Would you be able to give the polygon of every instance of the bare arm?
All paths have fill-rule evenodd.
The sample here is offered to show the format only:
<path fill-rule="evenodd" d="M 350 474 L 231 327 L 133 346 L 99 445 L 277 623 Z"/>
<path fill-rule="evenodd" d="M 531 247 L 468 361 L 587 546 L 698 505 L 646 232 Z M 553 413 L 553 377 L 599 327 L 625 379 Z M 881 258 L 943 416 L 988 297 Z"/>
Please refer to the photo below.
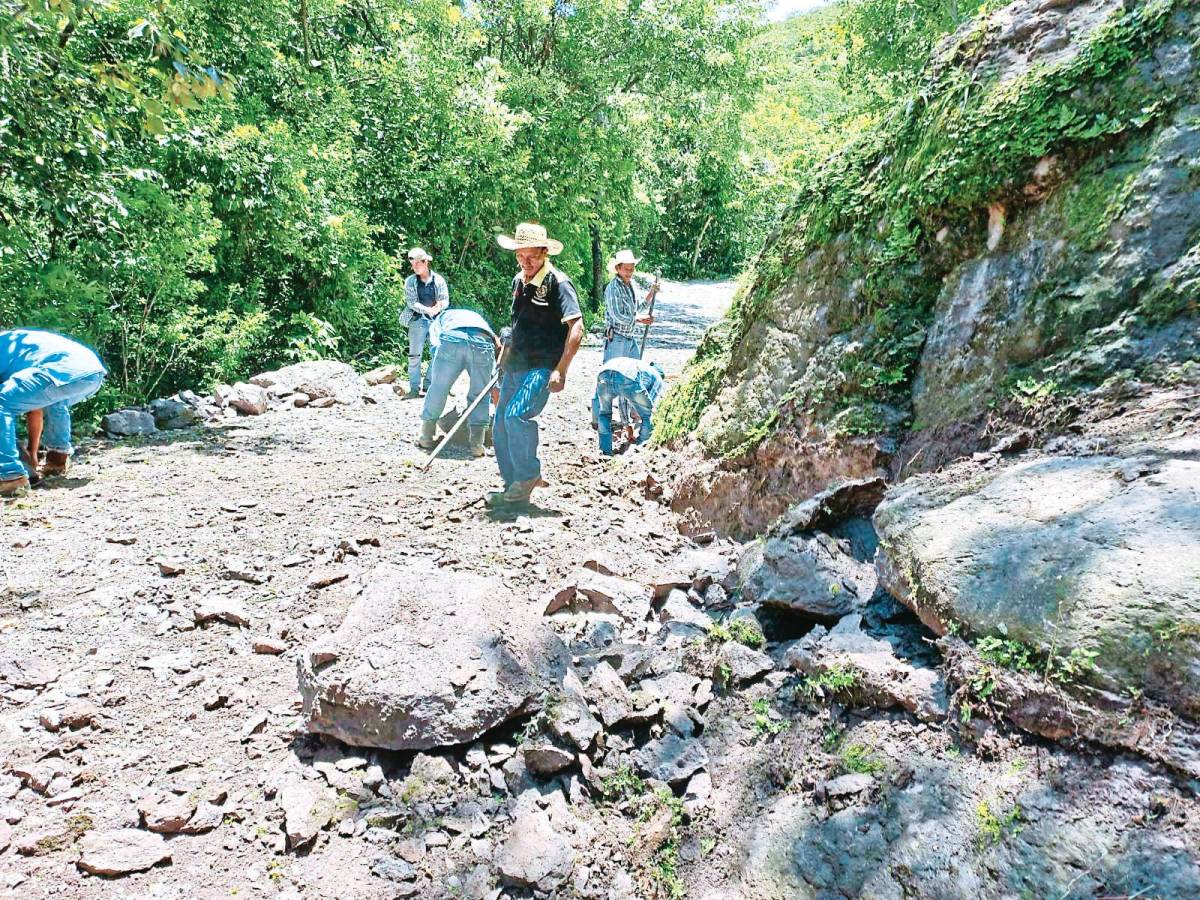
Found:
<path fill-rule="evenodd" d="M 565 385 L 566 374 L 570 365 L 580 346 L 584 332 L 582 316 L 572 320 L 562 355 L 558 363 L 552 372 L 549 383 L 549 387 L 552 392 L 561 391 Z"/>
<path fill-rule="evenodd" d="M 40 441 L 43 429 L 43 411 L 39 409 L 28 412 L 26 421 L 29 440 L 28 447 L 32 465 L 36 468 L 40 447 Z"/>

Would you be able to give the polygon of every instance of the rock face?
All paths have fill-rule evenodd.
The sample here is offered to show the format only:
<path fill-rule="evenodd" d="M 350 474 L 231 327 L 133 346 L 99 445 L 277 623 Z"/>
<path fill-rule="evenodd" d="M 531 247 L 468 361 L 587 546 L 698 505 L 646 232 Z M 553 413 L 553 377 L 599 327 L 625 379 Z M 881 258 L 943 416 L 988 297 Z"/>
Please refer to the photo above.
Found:
<path fill-rule="evenodd" d="M 119 436 L 128 436 L 152 434 L 156 431 L 155 418 L 145 410 L 129 408 L 115 411 L 102 417 L 100 425 L 101 429 L 110 435 Z"/>
<path fill-rule="evenodd" d="M 447 580 L 438 570 L 384 565 L 373 571 L 367 589 L 351 608 L 338 631 L 301 654 L 298 663 L 304 714 L 309 730 L 332 736 L 353 745 L 398 749 L 424 749 L 467 742 L 521 712 L 535 707 L 540 697 L 539 677 L 561 678 L 561 643 L 542 627 L 536 611 L 517 601 L 500 580 L 461 572 Z"/>
<path fill-rule="evenodd" d="M 256 375 L 251 379 L 251 383 L 260 387 L 274 389 L 278 394 L 293 393 L 307 395 L 311 400 L 330 399 L 343 404 L 359 403 L 368 393 L 368 383 L 347 364 L 331 360 L 319 360 L 298 363 L 281 369 Z"/>
<path fill-rule="evenodd" d="M 1200 271 L 1200 199 L 1194 183 L 1200 132 L 1194 104 L 1200 85 L 1196 46 L 1200 22 L 1193 4 L 1131 5 L 1109 0 L 1018 0 L 991 11 L 942 42 L 928 71 L 923 96 L 950 96 L 958 84 L 975 83 L 952 110 L 937 102 L 914 108 L 831 161 L 800 195 L 764 249 L 728 319 L 707 334 L 684 377 L 659 406 L 660 436 L 693 434 L 695 456 L 673 486 L 672 506 L 695 509 L 696 521 L 739 536 L 758 534 L 788 506 L 841 480 L 889 470 L 930 471 L 958 456 L 990 447 L 999 420 L 1014 428 L 1049 395 L 1088 395 L 1112 376 L 1129 375 L 1159 383 L 1194 379 L 1200 344 L 1195 298 Z M 1143 97 L 1155 97 L 1153 114 L 1142 113 Z M 1082 121 L 1111 123 L 1111 127 L 1078 128 Z"/>
<path fill-rule="evenodd" d="M 893 489 L 874 515 L 882 544 L 881 571 L 888 588 L 939 634 L 953 621 L 975 635 L 1002 635 L 1030 646 L 1054 665 L 1066 666 L 1073 651 L 1095 653 L 1092 664 L 1069 676 L 1117 694 L 1136 691 L 1189 716 L 1200 716 L 1200 441 L 1196 436 L 1126 449 L 1124 456 L 1054 456 L 1028 459 L 994 470 L 964 463 L 940 475 L 915 478 Z"/>
<path fill-rule="evenodd" d="M 160 863 L 171 860 L 171 853 L 162 835 L 136 829 L 125 828 L 89 832 L 78 842 L 81 854 L 77 864 L 80 869 L 95 875 L 119 876 L 147 870 Z"/>

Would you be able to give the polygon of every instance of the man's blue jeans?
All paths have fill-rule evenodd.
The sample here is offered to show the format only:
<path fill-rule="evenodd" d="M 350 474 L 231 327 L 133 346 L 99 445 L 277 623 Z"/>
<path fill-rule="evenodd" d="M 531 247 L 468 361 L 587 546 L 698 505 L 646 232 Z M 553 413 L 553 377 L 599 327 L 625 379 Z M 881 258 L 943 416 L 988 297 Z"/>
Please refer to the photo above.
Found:
<path fill-rule="evenodd" d="M 604 455 L 613 455 L 612 408 L 614 401 L 625 400 L 642 419 L 637 443 L 642 444 L 649 440 L 652 433 L 652 421 L 653 405 L 645 389 L 636 381 L 631 380 L 616 372 L 606 371 L 600 374 L 592 405 L 593 415 L 598 424 L 600 449 Z"/>
<path fill-rule="evenodd" d="M 102 372 L 86 376 L 60 385 L 40 367 L 32 367 L 14 373 L 0 385 L 0 480 L 8 480 L 28 474 L 20 459 L 16 433 L 17 416 L 39 409 L 44 410 L 43 435 L 42 445 L 46 450 L 70 454 L 72 450 L 70 406 L 87 399 L 98 391 L 104 380 Z"/>
<path fill-rule="evenodd" d="M 408 326 L 409 344 L 409 385 L 411 393 L 416 393 L 421 386 L 421 365 L 431 323 L 430 319 L 423 315 L 414 313 Z M 425 371 L 424 388 L 428 392 L 431 375 L 431 367 Z"/>
<path fill-rule="evenodd" d="M 548 400 L 550 369 L 540 368 L 526 371 L 505 372 L 501 381 L 499 402 L 493 432 L 493 443 L 500 472 L 506 485 L 541 477 L 541 465 L 537 455 L 539 428 L 535 418 L 544 408 Z"/>
<path fill-rule="evenodd" d="M 430 367 L 431 376 L 420 418 L 425 421 L 437 421 L 444 411 L 452 386 L 465 370 L 469 376 L 468 405 L 482 392 L 492 374 L 495 363 L 494 346 L 489 342 L 461 340 L 446 336 L 442 338 Z M 489 402 L 485 399 L 472 412 L 468 420 L 469 426 L 485 426 L 489 419 Z"/>
<path fill-rule="evenodd" d="M 640 351 L 638 342 L 636 338 L 625 336 L 614 332 L 612 336 L 605 344 L 602 362 L 608 362 L 615 358 L 627 357 L 632 358 L 640 358 Z M 632 406 L 625 398 L 621 397 L 618 401 L 618 407 L 621 421 L 626 424 L 632 424 L 634 410 Z"/>

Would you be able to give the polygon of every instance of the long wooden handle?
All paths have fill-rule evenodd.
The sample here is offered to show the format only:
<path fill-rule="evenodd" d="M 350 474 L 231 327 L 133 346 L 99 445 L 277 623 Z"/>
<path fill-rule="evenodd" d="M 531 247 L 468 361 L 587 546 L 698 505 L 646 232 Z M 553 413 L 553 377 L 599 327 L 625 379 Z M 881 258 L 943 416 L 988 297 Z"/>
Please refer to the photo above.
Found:
<path fill-rule="evenodd" d="M 425 472 L 457 432 L 473 411 L 485 397 L 489 395 L 491 390 L 499 381 L 501 373 L 498 367 L 489 382 L 480 393 L 468 406 L 464 412 L 451 428 L 447 432 L 439 443 L 430 454 L 419 471 Z"/>

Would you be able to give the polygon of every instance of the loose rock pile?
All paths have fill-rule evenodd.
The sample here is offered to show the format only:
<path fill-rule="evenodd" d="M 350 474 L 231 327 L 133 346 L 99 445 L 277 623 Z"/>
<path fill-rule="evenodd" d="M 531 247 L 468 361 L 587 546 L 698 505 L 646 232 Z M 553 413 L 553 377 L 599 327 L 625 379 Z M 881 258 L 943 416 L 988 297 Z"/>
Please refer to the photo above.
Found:
<path fill-rule="evenodd" d="M 261 415 L 274 408 L 325 408 L 338 404 L 374 402 L 369 387 L 386 381 L 368 381 L 346 364 L 331 359 L 299 363 L 277 370 L 256 375 L 246 382 L 217 386 L 211 395 L 200 395 L 186 390 L 167 398 L 154 399 L 146 407 L 127 407 L 102 416 L 100 427 L 102 433 L 113 438 L 147 435 L 160 431 L 183 429 L 228 418 Z"/>

